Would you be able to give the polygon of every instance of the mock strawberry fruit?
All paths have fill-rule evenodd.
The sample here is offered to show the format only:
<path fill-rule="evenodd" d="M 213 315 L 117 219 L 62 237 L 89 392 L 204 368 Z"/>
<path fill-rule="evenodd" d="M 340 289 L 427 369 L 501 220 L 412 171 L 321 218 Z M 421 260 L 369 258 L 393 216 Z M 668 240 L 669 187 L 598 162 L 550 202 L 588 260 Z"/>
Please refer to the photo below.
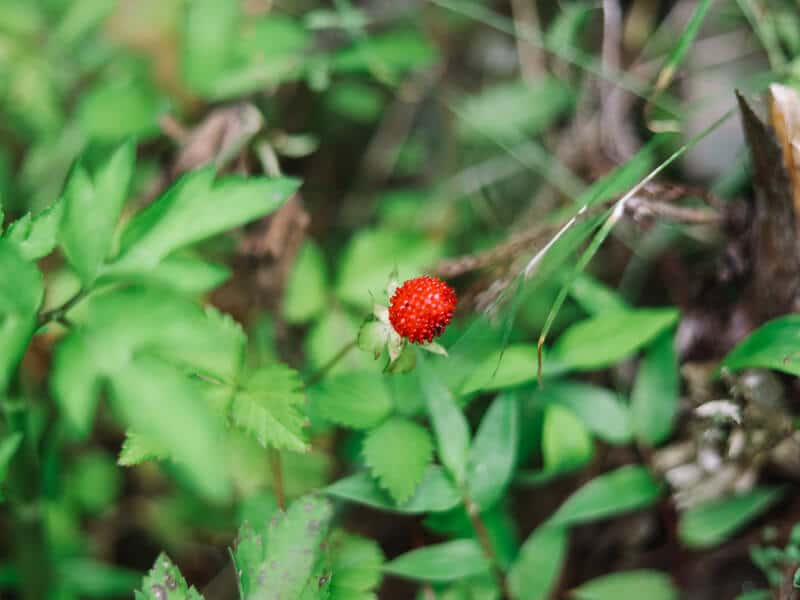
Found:
<path fill-rule="evenodd" d="M 396 333 L 414 343 L 428 343 L 443 333 L 451 319 L 457 303 L 457 298 L 453 289 L 436 277 L 424 276 L 405 281 L 391 296 L 389 311 L 389 320 Z"/>

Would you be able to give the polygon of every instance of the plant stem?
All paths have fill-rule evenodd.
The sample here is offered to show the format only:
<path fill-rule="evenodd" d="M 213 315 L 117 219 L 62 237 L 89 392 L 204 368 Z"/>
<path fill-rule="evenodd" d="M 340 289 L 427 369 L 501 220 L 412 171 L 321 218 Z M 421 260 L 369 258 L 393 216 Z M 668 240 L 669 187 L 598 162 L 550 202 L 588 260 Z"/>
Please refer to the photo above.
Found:
<path fill-rule="evenodd" d="M 314 373 L 311 375 L 306 383 L 307 386 L 313 385 L 319 381 L 355 347 L 357 343 L 357 339 L 354 338 L 343 347 L 326 363 Z"/>
<path fill-rule="evenodd" d="M 37 449 L 28 437 L 28 425 L 29 413 L 22 404 L 11 405 L 7 404 L 3 407 L 8 431 L 23 433 L 24 437 L 21 445 L 14 457 L 10 466 L 8 486 L 9 494 L 8 502 L 13 519 L 12 527 L 15 549 L 15 558 L 22 585 L 20 592 L 22 600 L 46 600 L 50 595 L 50 587 L 52 579 L 52 567 L 44 518 L 44 506 L 42 501 L 39 477 L 40 472 L 40 463 Z"/>
<path fill-rule="evenodd" d="M 66 314 L 77 304 L 88 295 L 88 290 L 82 288 L 64 303 L 60 306 L 40 314 L 38 321 L 37 326 L 40 327 L 52 321 L 63 322 L 66 317 Z"/>
<path fill-rule="evenodd" d="M 477 537 L 478 541 L 491 564 L 493 573 L 503 598 L 511 598 L 506 579 L 500 566 L 498 558 L 491 541 L 487 528 L 481 517 L 479 508 L 471 498 L 465 494 L 463 500 L 466 511 Z"/>
<path fill-rule="evenodd" d="M 270 447 L 268 451 L 270 467 L 272 475 L 274 489 L 277 499 L 278 505 L 281 511 L 286 511 L 286 502 L 282 468 L 280 452 L 276 449 Z"/>

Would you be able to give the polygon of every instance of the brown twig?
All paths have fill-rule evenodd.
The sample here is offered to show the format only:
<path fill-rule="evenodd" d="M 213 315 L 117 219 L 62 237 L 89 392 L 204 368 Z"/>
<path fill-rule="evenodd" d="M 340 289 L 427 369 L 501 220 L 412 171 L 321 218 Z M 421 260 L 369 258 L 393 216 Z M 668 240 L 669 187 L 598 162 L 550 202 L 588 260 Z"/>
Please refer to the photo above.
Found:
<path fill-rule="evenodd" d="M 523 80 L 529 85 L 533 85 L 539 82 L 545 72 L 543 54 L 540 49 L 529 41 L 524 34 L 525 30 L 540 32 L 539 20 L 535 0 L 511 0 L 512 13 L 517 34 L 515 38 L 520 69 Z"/>

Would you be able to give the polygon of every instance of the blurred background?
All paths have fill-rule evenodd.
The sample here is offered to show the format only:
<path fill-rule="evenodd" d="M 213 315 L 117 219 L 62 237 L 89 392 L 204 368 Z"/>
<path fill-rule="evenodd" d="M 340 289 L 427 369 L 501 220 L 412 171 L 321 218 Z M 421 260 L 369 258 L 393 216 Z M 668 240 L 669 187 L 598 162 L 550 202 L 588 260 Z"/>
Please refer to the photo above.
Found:
<path fill-rule="evenodd" d="M 252 357 L 284 360 L 310 380 L 355 334 L 392 269 L 402 278 L 428 271 L 447 279 L 460 293 L 458 321 L 445 337 L 446 345 L 461 339 L 472 316 L 487 311 L 514 318 L 507 343 L 535 345 L 564 281 L 564 268 L 514 288 L 532 257 L 588 198 L 612 202 L 689 141 L 692 146 L 641 190 L 552 323 L 551 337 L 602 307 L 605 290 L 632 306 L 676 306 L 683 314 L 677 335 L 682 399 L 711 398 L 708 367 L 769 315 L 733 307 L 756 262 L 731 241 L 747 238 L 755 187 L 735 89 L 764 116 L 760 100 L 774 81 L 792 88 L 800 81 L 800 7 L 795 0 L 364 0 L 0 0 L 0 200 L 6 222 L 44 210 L 58 198 L 75 159 L 95 164 L 126 139 L 137 142 L 137 167 L 127 212 L 147 205 L 185 172 L 212 163 L 220 173 L 287 174 L 303 179 L 301 191 L 273 217 L 203 244 L 196 250 L 219 267 L 175 273 L 176 285 L 230 313 L 248 329 Z M 44 539 L 22 539 L 5 506 L 0 507 L 0 595 L 27 599 L 17 566 L 27 552 L 46 556 L 57 574 L 48 598 L 128 598 L 160 551 L 167 551 L 190 582 L 203 590 L 228 563 L 227 549 L 241 521 L 261 519 L 277 506 L 266 452 L 243 438 L 230 465 L 238 499 L 224 507 L 208 503 L 155 462 L 122 469 L 116 461 L 125 434 L 108 414 L 101 414 L 90 442 L 75 445 L 60 435 L 47 381 L 56 333 L 38 335 L 24 360 L 25 390 L 36 409 L 41 471 L 30 475 L 40 493 Z M 746 524 L 751 535 L 694 550 L 676 540 L 677 509 L 722 497 L 736 486 L 725 482 L 697 492 L 671 480 L 670 492 L 685 494 L 619 520 L 577 526 L 550 597 L 561 597 L 590 578 L 625 569 L 659 569 L 668 575 L 686 598 L 726 598 L 781 582 L 769 557 L 751 561 L 752 547 L 763 542 L 758 525 Z M 633 461 L 668 470 L 694 458 L 609 442 L 600 434 L 594 450 L 564 477 L 513 486 L 503 510 L 492 514 L 490 527 L 508 556 L 566 497 L 597 473 Z M 312 413 L 312 453 L 283 455 L 285 492 L 290 498 L 325 486 L 359 466 L 363 432 L 339 430 Z M 400 516 L 350 504 L 338 513 L 344 527 L 376 541 L 388 558 L 464 529 L 458 518 Z M 435 589 L 388 577 L 380 587 L 379 598 L 485 599 L 497 597 L 468 584 Z M 79 288 L 77 277 L 57 255 L 43 260 L 49 308 L 58 306 Z M 770 470 L 769 461 L 749 457 L 730 479 L 793 486 L 797 464 Z M 636 362 L 620 360 L 582 378 L 583 383 L 626 394 L 633 384 Z M 542 412 L 533 408 L 522 428 L 520 465 L 530 473 L 541 466 Z M 712 427 L 685 409 L 670 434 L 670 444 L 688 443 Z M 364 353 L 350 351 L 327 375 L 380 371 L 383 365 Z M 785 538 L 800 513 L 800 504 L 786 499 L 765 523 Z M 399 378 L 394 393 L 406 415 L 418 414 L 420 401 Z M 798 387 L 786 379 L 763 375 L 780 393 L 787 416 Z M 581 415 L 580 431 L 596 432 L 605 417 L 599 408 Z M 599 195 L 592 184 L 626 166 L 626 176 Z M 467 413 L 475 423 L 488 404 L 479 386 Z M 522 385 L 534 397 L 535 369 L 528 353 Z"/>

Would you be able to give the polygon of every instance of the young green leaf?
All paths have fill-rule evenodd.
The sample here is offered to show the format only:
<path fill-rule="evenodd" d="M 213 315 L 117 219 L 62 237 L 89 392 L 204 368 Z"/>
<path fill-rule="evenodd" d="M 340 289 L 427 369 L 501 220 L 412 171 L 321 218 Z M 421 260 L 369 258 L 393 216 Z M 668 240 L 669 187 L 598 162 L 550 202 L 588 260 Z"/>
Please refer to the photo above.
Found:
<path fill-rule="evenodd" d="M 638 438 L 647 445 L 654 446 L 664 442 L 671 433 L 678 403 L 680 380 L 672 330 L 659 335 L 650 347 L 640 365 L 631 396 L 631 418 Z"/>
<path fill-rule="evenodd" d="M 637 465 L 628 465 L 594 478 L 571 495 L 549 519 L 548 526 L 569 526 L 607 518 L 652 505 L 661 495 L 661 487 L 652 477 L 645 467 Z"/>
<path fill-rule="evenodd" d="M 461 391 L 462 394 L 468 394 L 480 391 L 491 391 L 504 389 L 536 381 L 537 371 L 537 350 L 534 344 L 513 344 L 502 350 L 498 350 L 490 355 L 476 368 L 472 370 Z"/>
<path fill-rule="evenodd" d="M 570 410 L 557 404 L 553 404 L 547 407 L 544 419 L 542 439 L 542 449 L 544 468 L 547 473 L 561 473 L 571 471 L 585 464 L 591 459 L 594 450 L 591 437 L 584 423 Z"/>
<path fill-rule="evenodd" d="M 426 67 L 435 61 L 437 57 L 434 46 L 414 27 L 404 29 L 393 29 L 386 32 L 368 37 L 359 37 L 355 43 L 336 52 L 332 61 L 332 67 L 337 71 L 351 73 L 367 72 L 391 80 L 405 72 Z"/>
<path fill-rule="evenodd" d="M 441 461 L 459 485 L 463 484 L 466 479 L 470 440 L 469 427 L 465 417 L 456 403 L 452 393 L 439 378 L 426 361 L 420 354 L 418 371 L 420 381 L 426 401 L 427 409 L 435 432 L 437 451 Z"/>
<path fill-rule="evenodd" d="M 167 597 L 171 600 L 202 600 L 202 596 L 193 586 L 189 586 L 178 569 L 165 554 L 161 553 L 156 560 L 153 567 L 142 581 L 142 591 L 136 591 L 136 600 L 163 600 Z"/>
<path fill-rule="evenodd" d="M 521 80 L 486 87 L 477 95 L 469 96 L 458 109 L 460 134 L 466 141 L 483 142 L 489 140 L 510 143 L 532 137 L 546 128 L 572 105 L 574 98 L 574 91 L 562 81 L 554 77 L 542 78 L 534 87 Z M 504 119 L 498 119 L 497 114 L 502 114 Z"/>
<path fill-rule="evenodd" d="M 8 241 L 0 240 L 0 271 L 3 275 L 0 281 L 0 392 L 4 391 L 34 332 L 36 325 L 37 311 L 41 303 L 43 294 L 42 276 L 34 264 L 25 260 L 14 245 Z"/>
<path fill-rule="evenodd" d="M 490 569 L 490 564 L 477 541 L 470 539 L 461 539 L 425 547 L 406 553 L 387 563 L 384 567 L 385 572 L 394 575 L 419 581 L 440 582 L 448 582 L 484 573 Z"/>
<path fill-rule="evenodd" d="M 519 425 L 519 409 L 517 397 L 512 394 L 501 394 L 495 399 L 482 420 L 470 450 L 467 484 L 470 497 L 481 510 L 486 510 L 498 501 L 505 491 L 511 478 L 516 461 Z"/>
<path fill-rule="evenodd" d="M 625 444 L 631 441 L 632 435 L 629 410 L 613 391 L 594 385 L 566 380 L 547 382 L 543 389 L 535 391 L 534 398 L 547 403 L 558 403 L 568 408 L 583 421 L 584 425 L 598 437 L 612 444 Z"/>
<path fill-rule="evenodd" d="M 238 540 L 233 553 L 243 600 L 259 600 L 269 598 L 295 598 L 307 600 L 327 598 L 330 587 L 330 568 L 326 565 L 327 559 L 321 549 L 326 538 L 333 512 L 329 501 L 312 495 L 299 498 L 290 505 L 287 511 L 275 514 L 268 524 L 255 524 L 255 529 L 246 523 L 240 528 Z"/>
<path fill-rule="evenodd" d="M 543 525 L 532 532 L 524 543 L 508 574 L 508 582 L 513 600 L 545 600 L 550 597 L 551 591 L 557 580 L 566 558 L 568 535 L 566 528 Z"/>
<path fill-rule="evenodd" d="M 400 505 L 396 504 L 378 485 L 376 481 L 365 470 L 332 483 L 323 490 L 328 495 L 383 510 L 409 514 L 448 511 L 461 502 L 461 496 L 441 467 L 432 465 L 428 467 L 414 493 L 407 501 Z"/>
<path fill-rule="evenodd" d="M 130 596 L 136 586 L 141 581 L 142 575 L 137 571 L 112 565 L 90 558 L 76 556 L 69 558 L 65 557 L 58 561 L 54 577 L 73 597 L 84 598 L 116 598 L 122 596 Z"/>
<path fill-rule="evenodd" d="M 617 292 L 586 273 L 581 273 L 576 276 L 569 289 L 569 294 L 587 313 L 594 315 L 629 310 L 629 306 Z"/>
<path fill-rule="evenodd" d="M 379 545 L 371 540 L 337 531 L 332 534 L 329 542 L 328 551 L 331 558 L 331 567 L 333 575 L 330 593 L 330 600 L 370 600 L 375 598 L 374 591 L 381 582 L 384 557 Z"/>
<path fill-rule="evenodd" d="M 60 199 L 33 217 L 30 213 L 10 224 L 3 237 L 16 246 L 20 254 L 27 260 L 37 260 L 51 253 L 57 244 L 63 209 L 63 201 Z"/>
<path fill-rule="evenodd" d="M 63 202 L 63 215 L 61 221 L 61 245 L 67 258 L 85 285 L 93 283 L 110 251 L 116 226 L 125 201 L 133 174 L 135 161 L 135 147 L 131 144 L 124 144 L 91 176 L 80 164 L 74 169 L 66 185 Z"/>
<path fill-rule="evenodd" d="M 230 65 L 232 51 L 235 46 L 237 26 L 240 15 L 238 5 L 234 2 L 219 2 L 215 0 L 198 0 L 189 6 L 183 31 L 183 42 L 181 62 L 182 75 L 190 87 L 197 92 L 207 92 L 213 88 L 218 78 L 222 76 Z"/>
<path fill-rule="evenodd" d="M 224 454 L 219 450 L 224 431 L 220 418 L 210 408 L 199 403 L 198 399 L 201 395 L 198 384 L 170 365 L 148 355 L 140 355 L 130 361 L 126 367 L 114 373 L 111 383 L 113 404 L 134 432 L 140 433 L 150 440 L 156 440 L 178 467 L 183 470 L 191 483 L 211 500 L 224 501 L 231 491 Z"/>
<path fill-rule="evenodd" d="M 600 314 L 580 322 L 572 326 L 560 336 L 553 351 L 553 358 L 576 370 L 594 370 L 610 366 L 624 359 L 649 342 L 660 333 L 675 323 L 679 315 L 678 310 L 668 308 L 664 309 L 646 309 L 626 310 Z"/>
<path fill-rule="evenodd" d="M 287 322 L 294 324 L 310 321 L 323 311 L 327 302 L 327 273 L 323 254 L 320 248 L 312 242 L 306 242 L 299 252 L 292 270 L 289 275 L 283 299 L 283 315 Z"/>
<path fill-rule="evenodd" d="M 117 271 L 146 270 L 155 266 L 176 250 L 269 214 L 281 206 L 299 188 L 299 181 L 288 178 L 255 178 L 227 177 L 214 182 L 214 171 L 210 167 L 187 174 L 163 195 L 133 218 L 123 233 L 119 257 L 109 268 L 111 274 Z"/>
<path fill-rule="evenodd" d="M 681 515 L 678 528 L 679 537 L 687 546 L 696 548 L 712 546 L 724 541 L 747 523 L 759 515 L 782 497 L 784 489 L 780 488 L 759 487 L 749 492 L 712 501 L 689 509 Z"/>
<path fill-rule="evenodd" d="M 360 372 L 352 372 L 328 378 L 309 388 L 310 410 L 316 415 L 331 422 L 355 429 L 367 429 L 377 425 L 388 416 L 392 408 L 392 401 L 383 377 L 380 373 Z"/>
<path fill-rule="evenodd" d="M 179 254 L 171 254 L 154 267 L 146 270 L 135 269 L 127 272 L 120 270 L 105 275 L 100 279 L 104 283 L 117 281 L 145 286 L 162 287 L 192 296 L 200 295 L 208 292 L 225 282 L 230 276 L 230 269 L 226 266 L 209 262 L 189 255 Z"/>
<path fill-rule="evenodd" d="M 798 344 L 800 340 L 800 315 L 788 315 L 773 320 L 763 325 L 738 344 L 722 361 L 719 368 L 726 368 L 732 371 L 736 371 L 746 368 L 767 368 L 795 375 L 800 375 L 800 355 L 798 351 Z"/>
<path fill-rule="evenodd" d="M 144 435 L 129 430 L 123 443 L 118 458 L 118 464 L 122 466 L 133 466 L 146 461 L 157 460 L 162 460 L 169 457 L 169 452 L 161 445 Z"/>
<path fill-rule="evenodd" d="M 571 596 L 578 600 L 639 600 L 643 598 L 650 600 L 676 600 L 680 597 L 678 591 L 668 575 L 659 571 L 643 569 L 614 573 L 597 578 L 583 584 L 572 591 Z"/>
<path fill-rule="evenodd" d="M 387 490 L 398 504 L 406 502 L 413 494 L 431 461 L 433 450 L 433 445 L 428 431 L 416 423 L 402 417 L 393 417 L 368 433 L 364 441 L 363 454 L 365 462 L 382 487 Z"/>
<path fill-rule="evenodd" d="M 305 452 L 308 448 L 303 431 L 307 420 L 302 409 L 306 398 L 302 390 L 302 383 L 297 372 L 281 363 L 274 363 L 252 372 L 240 386 L 233 399 L 231 407 L 231 418 L 238 427 L 254 436 L 263 447 L 271 446 L 277 449 L 286 449 L 298 452 Z"/>
<path fill-rule="evenodd" d="M 211 310 L 206 311 L 183 297 L 158 290 L 124 288 L 93 297 L 89 303 L 88 323 L 73 330 L 57 347 L 52 384 L 54 395 L 71 431 L 81 437 L 89 434 L 102 382 L 108 382 L 114 406 L 131 429 L 156 447 L 156 454 L 167 454 L 204 493 L 216 500 L 227 495 L 229 481 L 223 453 L 219 451 L 219 443 L 223 438 L 223 420 L 216 407 L 201 401 L 209 384 L 204 380 L 187 376 L 192 373 L 223 381 L 236 380 L 241 363 L 244 339 L 240 329 L 230 320 Z"/>

